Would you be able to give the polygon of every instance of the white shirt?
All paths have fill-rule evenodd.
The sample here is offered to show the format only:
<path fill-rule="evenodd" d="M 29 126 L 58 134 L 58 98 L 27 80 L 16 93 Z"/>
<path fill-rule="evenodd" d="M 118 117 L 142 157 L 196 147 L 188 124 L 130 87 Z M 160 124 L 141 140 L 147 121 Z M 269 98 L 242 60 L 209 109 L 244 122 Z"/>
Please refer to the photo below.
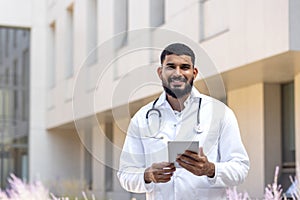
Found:
<path fill-rule="evenodd" d="M 167 101 L 165 92 L 162 93 L 154 107 L 161 112 L 161 123 L 156 110 L 149 113 L 148 127 L 146 117 L 147 111 L 153 107 L 153 101 L 140 109 L 132 119 L 130 123 L 120 159 L 120 164 L 118 173 L 118 177 L 123 188 L 130 192 L 139 193 L 146 193 L 147 200 L 179 200 L 226 199 L 226 187 L 241 184 L 248 174 L 249 166 L 249 159 L 241 140 L 238 124 L 234 114 L 231 109 L 222 103 L 212 98 L 199 93 L 194 87 L 190 96 L 184 103 L 185 108 L 179 113 L 173 110 Z M 164 183 L 154 183 L 146 184 L 144 181 L 144 172 L 146 168 L 157 162 L 168 162 L 168 157 L 167 142 L 172 140 L 198 141 L 209 161 L 215 163 L 215 177 L 209 178 L 206 176 L 197 176 L 182 168 L 177 168 L 172 177 L 171 181 Z M 194 128 L 197 123 L 197 113 L 199 102 L 199 98 L 202 98 L 200 113 L 200 122 L 203 133 L 197 133 Z"/>

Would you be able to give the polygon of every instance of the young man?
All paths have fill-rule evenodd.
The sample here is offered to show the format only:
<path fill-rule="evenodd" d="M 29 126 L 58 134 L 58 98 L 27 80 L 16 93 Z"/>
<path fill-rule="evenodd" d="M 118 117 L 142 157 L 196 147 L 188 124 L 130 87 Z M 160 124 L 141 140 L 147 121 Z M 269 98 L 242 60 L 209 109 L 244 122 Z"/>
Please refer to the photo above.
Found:
<path fill-rule="evenodd" d="M 212 98 L 199 93 L 193 86 L 193 82 L 198 73 L 195 63 L 195 56 L 193 51 L 186 45 L 179 43 L 175 43 L 166 47 L 161 54 L 161 65 L 157 70 L 158 75 L 161 80 L 164 91 L 158 99 L 141 108 L 131 120 L 121 156 L 118 177 L 123 188 L 130 192 L 141 193 L 146 193 L 147 199 L 155 200 L 184 199 L 192 200 L 199 199 L 226 199 L 226 188 L 242 183 L 248 174 L 249 166 L 249 159 L 241 140 L 238 124 L 233 112 L 224 104 Z M 168 141 L 199 141 L 199 153 L 187 150 L 177 156 L 176 161 L 181 167 L 175 167 L 174 162 L 168 162 Z"/>

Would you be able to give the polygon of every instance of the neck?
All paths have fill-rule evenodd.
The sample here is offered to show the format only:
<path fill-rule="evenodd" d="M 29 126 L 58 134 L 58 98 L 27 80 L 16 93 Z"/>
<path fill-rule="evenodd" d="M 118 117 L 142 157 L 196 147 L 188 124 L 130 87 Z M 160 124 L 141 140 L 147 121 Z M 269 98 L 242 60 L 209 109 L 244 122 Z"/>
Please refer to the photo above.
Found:
<path fill-rule="evenodd" d="M 183 110 L 184 108 L 184 104 L 185 100 L 189 97 L 190 94 L 188 94 L 180 98 L 175 98 L 167 94 L 167 100 L 171 106 L 173 110 L 179 111 L 179 112 Z"/>

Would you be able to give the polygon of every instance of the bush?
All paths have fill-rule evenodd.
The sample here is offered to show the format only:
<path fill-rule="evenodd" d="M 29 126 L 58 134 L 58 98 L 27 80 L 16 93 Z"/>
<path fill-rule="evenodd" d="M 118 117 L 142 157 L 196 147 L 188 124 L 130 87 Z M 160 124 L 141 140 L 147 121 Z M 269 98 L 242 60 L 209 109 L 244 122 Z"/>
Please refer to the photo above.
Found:
<path fill-rule="evenodd" d="M 273 183 L 268 185 L 265 189 L 264 200 L 280 200 L 284 199 L 285 200 L 287 199 L 286 195 L 282 192 L 282 188 L 280 184 L 278 184 L 278 179 L 279 169 L 278 165 L 275 170 L 274 179 Z M 242 193 L 238 193 L 235 186 L 232 188 L 228 188 L 226 192 L 227 192 L 227 198 L 230 200 L 246 200 L 251 199 L 247 193 L 248 192 Z M 291 183 L 292 181 L 294 187 L 293 188 L 291 191 L 289 191 L 292 196 L 293 199 L 300 199 L 300 193 L 299 180 L 296 175 L 296 177 L 293 180 L 291 177 Z"/>

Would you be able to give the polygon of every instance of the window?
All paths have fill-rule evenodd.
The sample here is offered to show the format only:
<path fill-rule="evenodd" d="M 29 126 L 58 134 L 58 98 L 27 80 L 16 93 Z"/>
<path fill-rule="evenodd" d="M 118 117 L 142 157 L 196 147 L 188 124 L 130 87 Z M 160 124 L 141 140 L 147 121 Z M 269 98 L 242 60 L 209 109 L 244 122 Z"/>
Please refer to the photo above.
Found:
<path fill-rule="evenodd" d="M 49 43 L 49 54 L 48 67 L 48 88 L 51 89 L 55 87 L 55 77 L 56 59 L 56 26 L 54 21 L 50 26 Z"/>
<path fill-rule="evenodd" d="M 67 9 L 66 24 L 66 43 L 65 47 L 66 57 L 65 55 L 66 63 L 65 78 L 68 78 L 72 76 L 74 72 L 73 59 L 74 39 L 74 21 L 73 8 L 73 4 Z"/>
<path fill-rule="evenodd" d="M 10 77 L 9 68 L 5 68 L 5 85 L 8 86 L 10 81 Z"/>
<path fill-rule="evenodd" d="M 84 178 L 85 176 L 86 185 L 87 189 L 92 190 L 92 186 L 93 182 L 92 177 L 92 156 L 90 152 L 85 149 L 84 150 Z"/>
<path fill-rule="evenodd" d="M 105 165 L 105 190 L 106 192 L 110 192 L 113 191 L 113 167 L 112 169 L 113 163 L 113 144 L 112 146 L 113 140 L 113 124 L 111 123 L 106 123 L 105 126 L 105 136 L 106 136 L 108 140 L 105 140 Z"/>
<path fill-rule="evenodd" d="M 3 33 L 3 31 L 0 27 L 0 65 L 3 64 L 3 49 L 4 49 L 3 45 L 3 41 L 2 37 Z"/>
<path fill-rule="evenodd" d="M 127 44 L 127 40 L 128 22 L 128 0 L 115 0 L 115 10 L 114 17 L 115 15 L 114 28 L 114 32 L 116 35 L 119 34 L 115 39 L 115 46 L 117 49 L 122 47 L 126 45 Z"/>
<path fill-rule="evenodd" d="M 16 86 L 17 86 L 18 82 L 18 61 L 16 58 L 13 63 L 13 85 Z"/>
<path fill-rule="evenodd" d="M 98 27 L 98 23 L 97 4 L 97 0 L 87 0 L 87 45 L 87 57 L 88 55 L 87 61 L 87 65 L 91 65 L 96 63 L 97 61 L 97 48 L 98 39 L 97 41 Z"/>
<path fill-rule="evenodd" d="M 87 189 L 92 190 L 93 183 L 93 179 L 92 175 L 93 171 L 92 169 L 93 163 L 93 158 L 90 151 L 88 150 L 92 149 L 92 139 L 93 141 L 92 134 L 92 130 L 91 128 L 87 128 L 85 131 L 84 135 L 85 143 L 86 147 L 88 147 L 88 148 L 84 148 L 84 177 L 86 184 Z"/>
<path fill-rule="evenodd" d="M 15 126 L 16 124 L 16 120 L 18 119 L 18 115 L 17 117 L 19 108 L 18 103 L 18 90 L 14 90 L 13 93 L 13 107 L 14 105 L 13 110 L 13 114 L 12 118 L 13 116 L 13 122 Z"/>
<path fill-rule="evenodd" d="M 22 33 L 23 37 L 26 37 L 27 33 L 28 32 L 24 29 Z"/>
<path fill-rule="evenodd" d="M 294 99 L 294 83 L 288 83 L 282 85 L 282 169 L 282 181 L 283 179 L 282 185 L 284 189 L 290 185 L 289 178 L 287 178 L 291 175 L 295 175 L 295 122 Z M 287 183 L 283 181 L 288 179 Z"/>
<path fill-rule="evenodd" d="M 17 46 L 17 31 L 15 28 L 13 31 L 13 47 L 16 48 Z"/>
<path fill-rule="evenodd" d="M 9 38 L 10 40 L 9 33 L 9 29 L 6 29 L 5 34 L 5 57 L 8 57 L 9 51 Z"/>
<path fill-rule="evenodd" d="M 22 78 L 21 82 L 22 80 L 22 85 L 27 87 L 29 78 L 29 50 L 27 49 L 25 49 L 22 54 Z"/>
<path fill-rule="evenodd" d="M 6 149 L 0 148 L 0 161 L 1 165 L 0 170 L 0 187 L 5 187 L 6 181 L 10 173 L 13 173 L 28 180 L 28 175 L 27 171 L 28 167 L 28 162 L 26 162 L 27 157 L 21 158 L 21 155 L 28 155 L 27 143 L 29 122 L 28 120 L 29 112 L 29 73 L 30 68 L 29 63 L 30 42 L 29 37 L 30 37 L 29 30 L 12 28 L 0 28 L 1 35 L 0 38 L 1 43 L 0 48 L 2 53 L 1 53 L 4 65 L 1 66 L 1 74 L 3 78 L 0 93 L 0 115 L 5 123 L 1 128 L 0 132 L 3 132 L 12 139 L 7 140 L 1 139 L 0 143 Z M 18 123 L 18 120 L 21 120 L 22 115 L 24 115 L 24 119 L 22 123 Z M 21 33 L 23 31 L 28 37 L 24 38 Z M 26 80 L 26 84 L 23 84 L 22 76 Z M 27 98 L 22 98 L 24 93 Z"/>
<path fill-rule="evenodd" d="M 286 165 L 295 164 L 295 123 L 294 102 L 294 84 L 292 83 L 287 83 L 289 84 L 284 84 L 282 87 L 282 114 L 283 116 L 282 121 L 283 125 L 282 136 L 283 156 L 282 160 L 285 166 Z"/>
<path fill-rule="evenodd" d="M 153 27 L 158 27 L 163 24 L 165 23 L 165 0 L 151 0 L 150 3 L 150 26 Z"/>
<path fill-rule="evenodd" d="M 29 114 L 28 115 L 29 111 L 29 105 L 28 107 L 29 101 L 29 95 L 28 90 L 24 90 L 23 92 L 22 90 L 22 111 L 21 115 L 22 115 L 21 117 L 22 121 L 28 121 L 29 117 L 28 118 Z"/>
<path fill-rule="evenodd" d="M 200 3 L 200 41 L 203 41 L 219 35 L 229 30 L 228 19 L 228 4 L 229 4 L 228 0 L 201 0 Z M 218 13 L 217 15 L 215 14 Z"/>

